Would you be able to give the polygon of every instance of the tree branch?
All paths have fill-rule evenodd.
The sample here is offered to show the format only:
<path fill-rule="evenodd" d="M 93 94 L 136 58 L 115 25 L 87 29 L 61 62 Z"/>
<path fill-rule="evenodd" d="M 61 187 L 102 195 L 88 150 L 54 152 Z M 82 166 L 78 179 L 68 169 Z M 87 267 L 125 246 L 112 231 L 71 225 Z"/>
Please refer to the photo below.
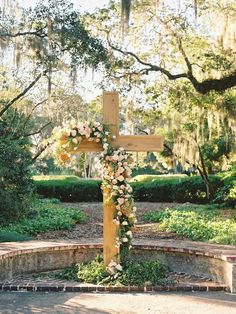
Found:
<path fill-rule="evenodd" d="M 32 159 L 31 162 L 32 163 L 34 163 L 39 156 L 45 151 L 50 144 L 51 143 L 48 143 L 42 147 L 35 155 Z"/>
<path fill-rule="evenodd" d="M 22 36 L 31 35 L 37 36 L 43 38 L 47 36 L 47 35 L 42 33 L 43 29 L 41 29 L 37 31 L 32 31 L 18 32 L 13 34 L 11 33 L 0 33 L 0 38 L 4 38 L 8 37 L 13 38 Z"/>
<path fill-rule="evenodd" d="M 17 101 L 21 98 L 40 80 L 40 78 L 43 76 L 47 73 L 47 70 L 45 70 L 37 76 L 23 91 L 10 101 L 7 104 L 0 112 L 0 117 Z"/>
<path fill-rule="evenodd" d="M 22 127 L 22 130 L 24 130 L 33 113 L 36 108 L 48 100 L 49 99 L 45 99 L 35 105 L 32 109 L 28 116 L 27 117 Z"/>
<path fill-rule="evenodd" d="M 188 78 L 188 74 L 187 73 L 173 74 L 164 68 L 142 60 L 134 53 L 129 51 L 124 51 L 121 49 L 112 45 L 109 39 L 108 38 L 108 43 L 109 45 L 112 49 L 121 53 L 124 55 L 129 55 L 133 57 L 137 62 L 143 65 L 149 67 L 145 70 L 149 72 L 150 71 L 160 72 L 167 76 L 170 80 L 175 80 L 179 78 Z"/>
<path fill-rule="evenodd" d="M 229 88 L 236 86 L 236 71 L 230 74 L 219 79 L 210 79 L 204 80 L 200 82 L 194 77 L 192 69 L 192 65 L 183 49 L 182 44 L 179 45 L 180 51 L 182 54 L 186 63 L 188 69 L 188 73 L 173 74 L 169 71 L 162 67 L 145 61 L 140 58 L 134 53 L 129 51 L 125 51 L 113 45 L 108 38 L 108 45 L 114 50 L 124 55 L 133 57 L 138 63 L 147 67 L 146 72 L 147 73 L 150 71 L 159 72 L 165 75 L 170 80 L 176 80 L 182 78 L 189 80 L 192 84 L 195 90 L 201 94 L 206 94 L 212 91 L 220 92 L 224 91 Z"/>
<path fill-rule="evenodd" d="M 14 140 L 21 138 L 22 136 L 23 138 L 33 136 L 33 135 L 40 134 L 42 131 L 44 129 L 52 123 L 51 121 L 49 122 L 43 126 L 37 131 L 30 133 L 16 136 L 11 139 Z"/>

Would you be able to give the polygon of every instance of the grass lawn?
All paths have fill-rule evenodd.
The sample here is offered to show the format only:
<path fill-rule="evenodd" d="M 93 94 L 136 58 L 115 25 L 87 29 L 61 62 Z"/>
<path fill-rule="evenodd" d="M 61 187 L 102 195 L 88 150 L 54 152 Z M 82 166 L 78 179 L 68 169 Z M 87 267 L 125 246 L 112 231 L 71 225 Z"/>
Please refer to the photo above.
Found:
<path fill-rule="evenodd" d="M 172 181 L 180 182 L 187 178 L 188 178 L 188 176 L 184 174 L 175 174 L 171 175 L 138 175 L 132 178 L 131 181 L 132 182 L 150 182 L 158 180 L 159 181 Z"/>

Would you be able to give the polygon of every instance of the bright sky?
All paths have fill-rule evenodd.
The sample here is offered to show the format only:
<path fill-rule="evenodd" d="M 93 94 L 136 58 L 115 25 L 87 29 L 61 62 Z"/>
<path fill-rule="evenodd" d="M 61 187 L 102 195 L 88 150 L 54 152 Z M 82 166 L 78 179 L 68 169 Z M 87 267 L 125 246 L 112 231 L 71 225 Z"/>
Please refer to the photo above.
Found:
<path fill-rule="evenodd" d="M 78 91 L 83 98 L 87 101 L 88 101 L 92 100 L 95 96 L 100 94 L 103 92 L 97 87 L 96 87 L 101 78 L 99 74 L 95 74 L 91 71 L 93 70 L 88 70 L 86 74 L 84 73 L 78 73 Z M 81 13 L 85 11 L 92 12 L 97 8 L 101 8 L 107 6 L 109 2 L 109 0 L 72 0 L 70 1 L 74 3 L 75 8 L 80 10 Z M 36 3 L 40 1 L 41 0 L 18 0 L 19 5 L 23 7 L 31 7 L 35 6 Z"/>
<path fill-rule="evenodd" d="M 97 7 L 101 8 L 102 7 L 107 5 L 109 1 L 110 0 L 71 0 L 74 4 L 76 8 L 81 8 L 81 11 L 87 11 L 92 12 Z M 40 1 L 37 0 L 18 0 L 18 1 L 21 6 L 28 7 L 36 5 L 34 4 Z"/>

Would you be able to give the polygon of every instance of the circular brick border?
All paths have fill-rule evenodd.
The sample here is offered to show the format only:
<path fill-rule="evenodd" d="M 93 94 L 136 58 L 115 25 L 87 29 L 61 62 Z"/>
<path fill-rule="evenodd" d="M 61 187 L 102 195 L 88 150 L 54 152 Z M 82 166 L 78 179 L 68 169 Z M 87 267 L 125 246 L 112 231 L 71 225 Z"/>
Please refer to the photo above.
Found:
<path fill-rule="evenodd" d="M 68 267 L 68 262 L 72 263 L 92 259 L 94 255 L 102 251 L 102 245 L 100 239 L 89 243 L 73 242 L 60 241 L 62 242 L 52 242 L 32 241 L 21 243 L 8 243 L 0 244 L 0 267 L 4 271 L 6 266 L 10 275 L 2 279 L 2 285 L 0 282 L 0 291 L 49 291 L 82 292 L 142 292 L 165 291 L 229 291 L 233 292 L 235 283 L 230 281 L 235 278 L 236 268 L 236 247 L 230 246 L 218 246 L 205 243 L 185 241 L 151 241 L 143 240 L 135 241 L 132 255 L 135 258 L 145 258 L 150 259 L 151 257 L 158 258 L 164 255 L 168 262 L 174 265 L 179 257 L 179 267 L 191 266 L 193 271 L 198 265 L 202 266 L 201 262 L 208 261 L 210 269 L 214 268 L 216 260 L 220 272 L 222 264 L 230 278 L 228 282 L 224 281 L 224 284 L 213 283 L 209 284 L 205 283 L 182 284 L 163 287 L 164 286 L 148 286 L 142 287 L 132 286 L 128 287 L 84 285 L 79 285 L 43 283 L 6 283 L 6 279 L 14 278 L 15 275 L 29 272 L 33 270 L 40 272 L 46 270 L 45 264 L 48 260 L 46 258 L 52 256 L 52 259 L 47 266 L 48 270 L 52 270 L 55 265 L 53 262 L 56 255 L 59 260 L 58 263 L 62 262 L 62 253 L 66 261 Z M 33 256 L 32 260 L 33 262 L 31 269 L 26 269 L 25 264 L 28 260 L 29 256 Z M 187 271 L 179 269 L 171 269 L 175 271 L 183 271 L 187 273 L 191 273 L 191 269 Z M 59 264 L 53 269 L 59 269 L 67 266 Z M 75 255 L 79 253 L 82 257 L 82 260 L 75 258 L 80 257 Z M 17 270 L 12 266 L 19 267 Z M 72 260 L 67 256 L 71 255 Z M 194 261 L 193 265 L 190 261 Z"/>
<path fill-rule="evenodd" d="M 200 291 L 204 292 L 209 291 L 229 291 L 228 287 L 224 285 L 219 284 L 211 285 L 198 285 L 200 284 L 192 285 L 182 285 L 160 286 L 114 286 L 97 286 L 85 285 L 81 286 L 65 285 L 36 284 L 22 284 L 17 285 L 5 284 L 0 284 L 0 291 L 22 291 L 29 292 L 27 291 L 36 292 L 80 292 L 86 293 L 91 292 L 96 293 L 103 292 L 116 293 L 120 292 L 125 293 L 140 292 L 138 293 L 157 292 L 191 292 Z"/>

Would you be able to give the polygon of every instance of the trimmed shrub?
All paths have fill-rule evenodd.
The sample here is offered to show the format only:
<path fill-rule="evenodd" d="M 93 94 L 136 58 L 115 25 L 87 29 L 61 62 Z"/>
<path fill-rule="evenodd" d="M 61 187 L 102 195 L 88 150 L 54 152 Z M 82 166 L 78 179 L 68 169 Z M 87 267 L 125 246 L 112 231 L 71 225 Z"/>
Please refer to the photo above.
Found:
<path fill-rule="evenodd" d="M 199 203 L 204 203 L 208 201 L 206 198 L 206 189 L 203 180 L 199 177 L 189 177 L 183 178 L 180 182 L 176 179 L 160 180 L 155 180 L 151 182 L 137 182 L 132 184 L 134 191 L 134 197 L 136 201 L 161 202 L 178 202 L 182 203 L 186 202 Z M 220 177 L 216 176 L 211 176 L 210 180 L 216 192 L 222 185 Z"/>
<path fill-rule="evenodd" d="M 171 178 L 166 179 L 156 180 L 149 182 L 135 182 L 131 183 L 134 191 L 134 198 L 136 201 L 159 202 L 178 202 L 182 203 L 186 202 L 201 203 L 207 202 L 206 197 L 205 185 L 200 177 L 184 177 L 180 180 L 175 178 L 169 179 Z M 87 202 L 102 201 L 101 180 L 87 180 L 79 179 L 73 176 L 71 179 L 67 177 L 63 180 L 60 176 L 58 180 L 54 176 L 52 181 L 49 176 L 47 180 L 36 180 L 35 183 L 38 193 L 44 197 L 57 198 L 65 202 Z M 210 179 L 216 191 L 220 188 L 222 184 L 221 179 L 217 176 L 212 176 Z"/>
<path fill-rule="evenodd" d="M 35 181 L 36 189 L 38 194 L 44 197 L 49 198 L 56 198 L 64 202 L 87 202 L 102 201 L 101 180 L 90 180 L 76 179 L 72 176 L 72 180 L 67 179 L 63 180 L 62 179 L 44 180 Z"/>

